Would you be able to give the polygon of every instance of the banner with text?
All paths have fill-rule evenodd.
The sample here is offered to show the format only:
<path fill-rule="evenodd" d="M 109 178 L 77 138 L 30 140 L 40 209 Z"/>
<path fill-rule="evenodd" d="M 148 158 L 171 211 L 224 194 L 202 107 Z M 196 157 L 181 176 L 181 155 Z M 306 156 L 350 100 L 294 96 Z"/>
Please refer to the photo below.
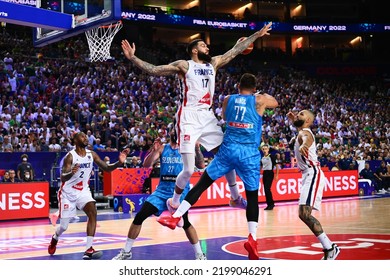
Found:
<path fill-rule="evenodd" d="M 33 218 L 48 217 L 49 213 L 49 182 L 33 182 L 31 183 L 4 183 L 0 184 L 0 220 L 5 220 L 22 219 Z"/>
<path fill-rule="evenodd" d="M 326 182 L 323 197 L 337 197 L 358 195 L 358 174 L 357 170 L 350 170 L 346 171 L 325 171 Z M 275 201 L 281 201 L 298 200 L 300 192 L 302 177 L 301 173 L 291 169 L 292 173 L 285 170 L 279 173 L 278 180 L 274 179 L 271 189 Z M 195 206 L 208 206 L 227 205 L 230 199 L 230 193 L 228 184 L 224 176 L 214 182 L 202 195 Z M 265 197 L 262 180 L 261 178 L 259 185 L 259 191 L 258 202 L 265 202 Z M 191 188 L 197 183 L 200 177 L 201 173 L 194 173 L 190 180 L 190 184 Z M 239 189 L 243 196 L 245 196 L 243 183 L 239 177 L 237 177 L 237 182 Z M 158 185 L 159 179 L 154 177 L 152 180 L 152 191 L 154 191 Z"/>

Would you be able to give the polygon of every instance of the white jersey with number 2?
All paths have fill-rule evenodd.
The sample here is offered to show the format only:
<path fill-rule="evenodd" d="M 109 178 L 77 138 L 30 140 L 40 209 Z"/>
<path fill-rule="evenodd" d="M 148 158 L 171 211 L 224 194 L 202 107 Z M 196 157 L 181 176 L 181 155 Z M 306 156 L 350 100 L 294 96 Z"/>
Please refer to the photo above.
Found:
<path fill-rule="evenodd" d="M 76 199 L 79 194 L 83 191 L 89 191 L 89 180 L 92 173 L 93 167 L 93 159 L 92 152 L 86 148 L 86 154 L 83 158 L 76 153 L 76 149 L 69 152 L 72 156 L 72 167 L 74 167 L 77 163 L 80 167 L 76 173 L 67 181 L 63 183 L 61 188 L 61 192 L 67 194 L 68 198 L 72 198 Z"/>

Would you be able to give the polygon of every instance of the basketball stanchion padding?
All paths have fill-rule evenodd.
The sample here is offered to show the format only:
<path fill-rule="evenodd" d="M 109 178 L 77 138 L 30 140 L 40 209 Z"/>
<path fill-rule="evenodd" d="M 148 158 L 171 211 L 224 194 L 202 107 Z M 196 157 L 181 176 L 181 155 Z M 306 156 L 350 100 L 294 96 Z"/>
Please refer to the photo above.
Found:
<path fill-rule="evenodd" d="M 110 53 L 110 48 L 114 37 L 117 33 L 123 26 L 122 21 L 118 21 L 117 23 L 113 23 L 108 25 L 100 26 L 86 31 L 85 33 L 90 51 L 90 55 L 89 57 L 91 62 L 102 62 L 106 61 L 111 58 Z"/>

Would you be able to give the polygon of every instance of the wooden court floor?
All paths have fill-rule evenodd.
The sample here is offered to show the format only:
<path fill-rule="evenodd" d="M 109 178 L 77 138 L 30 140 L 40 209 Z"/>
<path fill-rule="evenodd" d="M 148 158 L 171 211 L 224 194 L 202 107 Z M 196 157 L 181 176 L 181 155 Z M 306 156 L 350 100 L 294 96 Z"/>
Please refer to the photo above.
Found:
<path fill-rule="evenodd" d="M 351 197 L 323 200 L 321 211 L 315 211 L 314 216 L 319 220 L 330 239 L 339 245 L 341 252 L 338 259 L 343 260 L 390 260 L 390 194 L 365 197 Z M 85 249 L 85 239 L 86 217 L 81 215 L 79 221 L 70 224 L 68 230 L 61 236 L 55 256 L 48 256 L 47 247 L 54 230 L 48 219 L 37 219 L 0 222 L 0 259 L 71 260 L 80 260 Z M 308 260 L 320 260 L 323 255 L 321 246 L 305 225 L 299 220 L 297 201 L 282 203 L 277 203 L 273 211 L 264 211 L 265 204 L 259 204 L 260 212 L 258 232 L 258 250 L 261 259 Z M 201 241 L 201 245 L 209 260 L 248 260 L 243 245 L 248 235 L 245 210 L 224 206 L 209 208 L 195 208 L 190 211 L 190 221 L 195 227 Z M 133 260 L 168 260 L 172 259 L 189 260 L 194 258 L 193 250 L 182 229 L 171 230 L 158 224 L 155 217 L 150 217 L 144 222 L 140 236 L 133 249 Z M 94 248 L 103 251 L 103 260 L 111 260 L 124 245 L 128 229 L 133 219 L 134 214 L 123 214 L 109 210 L 99 210 L 97 233 L 95 237 Z"/>

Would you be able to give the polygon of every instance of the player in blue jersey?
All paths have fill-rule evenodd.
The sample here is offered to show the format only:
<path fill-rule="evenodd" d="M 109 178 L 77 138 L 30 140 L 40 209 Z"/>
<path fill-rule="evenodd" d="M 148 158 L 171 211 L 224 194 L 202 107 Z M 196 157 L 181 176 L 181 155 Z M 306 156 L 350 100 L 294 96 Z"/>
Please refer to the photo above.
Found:
<path fill-rule="evenodd" d="M 171 216 L 162 216 L 157 219 L 160 223 L 172 229 L 176 227 L 182 216 L 188 211 L 191 206 L 195 204 L 203 192 L 216 180 L 225 174 L 234 169 L 243 182 L 247 199 L 246 215 L 248 223 L 248 228 L 249 232 L 248 241 L 243 244 L 248 253 L 249 259 L 258 259 L 257 242 L 256 235 L 257 231 L 259 211 L 258 206 L 258 193 L 260 177 L 260 161 L 261 157 L 259 149 L 262 133 L 262 116 L 266 108 L 274 108 L 279 105 L 275 98 L 267 94 L 255 94 L 256 82 L 256 76 L 246 73 L 241 76 L 239 87 L 239 94 L 227 96 L 223 104 L 223 118 L 226 123 L 226 128 L 222 144 L 214 159 L 208 166 L 196 185 L 190 191 L 180 205 L 176 212 Z"/>
<path fill-rule="evenodd" d="M 156 189 L 147 199 L 140 210 L 136 215 L 129 229 L 127 239 L 124 248 L 112 259 L 117 260 L 126 260 L 132 258 L 132 254 L 131 249 L 142 228 L 142 224 L 149 216 L 154 215 L 159 216 L 163 212 L 167 210 L 166 200 L 171 197 L 174 191 L 176 178 L 183 168 L 183 163 L 182 158 L 179 152 L 179 147 L 176 140 L 176 134 L 172 131 L 170 134 L 170 140 L 169 144 L 163 145 L 159 139 L 156 139 L 150 152 L 146 157 L 144 161 L 144 167 L 151 167 L 159 158 L 160 162 L 160 181 Z M 206 260 L 206 255 L 202 252 L 199 240 L 195 229 L 188 220 L 188 215 L 186 212 L 179 224 L 184 230 L 194 250 L 196 260 Z M 197 167 L 203 169 L 204 167 L 204 158 L 198 146 L 196 149 L 195 162 Z M 187 183 L 182 200 L 189 190 L 189 183 Z"/>

